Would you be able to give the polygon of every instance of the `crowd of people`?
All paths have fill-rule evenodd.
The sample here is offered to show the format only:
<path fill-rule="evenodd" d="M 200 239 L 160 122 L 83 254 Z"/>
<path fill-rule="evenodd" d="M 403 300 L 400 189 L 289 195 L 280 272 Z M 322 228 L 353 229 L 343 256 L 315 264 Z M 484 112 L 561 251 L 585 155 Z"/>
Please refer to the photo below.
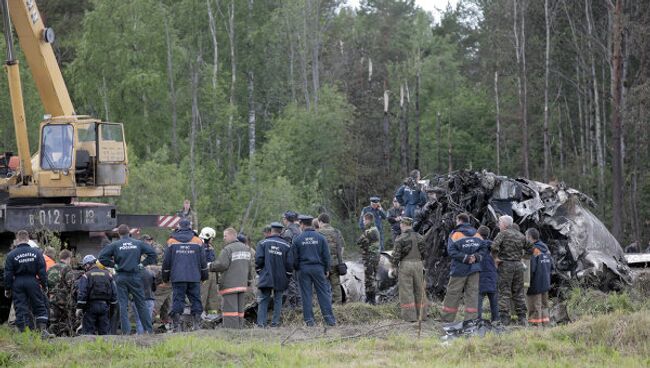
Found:
<path fill-rule="evenodd" d="M 340 282 L 348 270 L 343 258 L 345 242 L 341 232 L 332 226 L 329 215 L 323 212 L 317 218 L 291 211 L 283 213 L 282 222 L 273 222 L 263 229 L 264 238 L 253 247 L 248 238 L 233 228 L 223 229 L 223 245 L 217 255 L 214 243 L 217 233 L 213 228 L 205 227 L 198 233 L 192 229 L 198 218 L 187 200 L 179 214 L 181 220 L 164 245 L 157 244 L 151 236 L 135 233 L 124 224 L 116 228 L 120 239 L 105 244 L 97 256 L 90 254 L 82 258 L 80 271 L 71 266 L 72 253 L 64 248 L 57 256 L 51 248 L 42 253 L 30 239 L 26 230 L 16 232 L 15 248 L 5 257 L 5 296 L 13 298 L 16 327 L 22 331 L 27 328 L 40 330 L 45 335 L 99 334 L 132 333 L 131 315 L 135 322 L 137 334 L 153 333 L 153 322 L 156 318 L 171 331 L 200 328 L 206 315 L 220 311 L 223 327 L 239 329 L 245 327 L 245 307 L 257 300 L 256 326 L 275 327 L 282 325 L 282 308 L 302 309 L 304 324 L 314 327 L 313 294 L 315 290 L 324 325 L 334 326 L 337 322 L 331 305 L 343 303 Z M 462 302 L 466 321 L 481 318 L 483 298 L 489 298 L 491 320 L 509 324 L 513 309 L 520 324 L 545 324 L 549 322 L 548 297 L 552 259 L 537 230 L 532 228 L 522 235 L 509 215 L 499 218 L 499 235 L 491 242 L 488 227 L 473 228 L 468 214 L 459 214 L 456 229 L 449 234 L 447 251 L 451 261 L 450 278 L 442 308 L 442 322 L 453 322 Z M 397 277 L 401 318 L 414 322 L 426 319 L 429 310 L 424 265 L 427 249 L 423 236 L 413 230 L 413 217 L 428 200 L 435 199 L 419 187 L 419 172 L 415 171 L 396 192 L 392 208 L 385 212 L 378 197 L 370 197 L 370 204 L 361 211 L 359 222 L 361 233 L 358 242 L 364 267 L 365 301 L 371 305 L 377 302 L 377 271 L 380 255 L 384 249 L 383 220 L 390 222 L 393 247 L 389 277 Z M 526 264 L 530 267 L 529 280 L 524 280 Z M 189 325 L 180 318 L 185 314 L 191 319 Z M 74 331 L 74 327 L 80 319 L 81 331 Z M 269 308 L 273 312 L 269 322 Z"/>

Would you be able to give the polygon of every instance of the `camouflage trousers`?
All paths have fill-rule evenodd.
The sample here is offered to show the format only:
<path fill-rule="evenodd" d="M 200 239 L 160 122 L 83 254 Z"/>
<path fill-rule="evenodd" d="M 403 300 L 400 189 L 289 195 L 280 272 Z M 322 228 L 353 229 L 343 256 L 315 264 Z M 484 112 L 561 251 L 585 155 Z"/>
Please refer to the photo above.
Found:
<path fill-rule="evenodd" d="M 423 294 L 424 288 L 423 265 L 421 261 L 403 261 L 399 264 L 398 277 L 398 288 L 401 314 L 401 318 L 406 321 L 413 322 L 417 321 L 422 310 L 422 320 L 425 320 L 427 316 L 427 304 L 426 296 Z"/>
<path fill-rule="evenodd" d="M 343 303 L 341 287 L 340 276 L 336 267 L 331 268 L 328 280 L 330 282 L 332 294 L 332 304 L 341 304 Z"/>
<path fill-rule="evenodd" d="M 290 278 L 288 288 L 285 292 L 286 298 L 283 306 L 291 310 L 302 309 L 302 303 L 300 291 L 297 280 L 298 275 L 294 271 L 294 276 Z"/>
<path fill-rule="evenodd" d="M 209 279 L 201 283 L 201 300 L 203 307 L 204 311 L 207 313 L 211 311 L 219 311 L 221 308 L 222 299 L 220 294 L 218 292 L 217 277 L 217 273 L 213 272 L 209 272 Z"/>
<path fill-rule="evenodd" d="M 513 303 L 516 315 L 520 319 L 525 319 L 527 315 L 527 311 L 524 288 L 524 265 L 519 261 L 502 261 L 498 268 L 498 277 L 499 311 L 502 322 L 508 324 L 511 320 L 510 307 Z"/>
<path fill-rule="evenodd" d="M 464 320 L 469 320 L 476 319 L 478 316 L 479 271 L 467 276 L 451 276 L 447 288 L 443 304 L 441 320 L 444 322 L 454 322 L 461 300 L 463 300 L 464 306 Z"/>
<path fill-rule="evenodd" d="M 365 255 L 363 260 L 364 266 L 364 280 L 366 297 L 366 301 L 371 303 L 375 303 L 375 297 L 377 288 L 376 275 L 379 262 L 379 255 L 375 252 L 370 252 L 369 254 Z"/>

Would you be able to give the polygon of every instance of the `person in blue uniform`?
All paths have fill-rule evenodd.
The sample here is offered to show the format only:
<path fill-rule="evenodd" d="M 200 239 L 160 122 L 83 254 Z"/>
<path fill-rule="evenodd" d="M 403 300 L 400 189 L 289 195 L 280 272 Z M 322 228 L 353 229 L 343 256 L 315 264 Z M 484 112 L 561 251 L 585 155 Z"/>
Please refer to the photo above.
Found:
<path fill-rule="evenodd" d="M 281 236 L 284 225 L 277 222 L 270 223 L 271 234 L 257 244 L 255 260 L 257 274 L 259 275 L 258 288 L 261 294 L 259 299 L 257 324 L 259 328 L 267 326 L 267 319 L 268 309 L 272 293 L 273 303 L 273 314 L 271 327 L 278 327 L 280 322 L 284 291 L 288 288 L 293 269 L 293 257 L 290 246 Z"/>
<path fill-rule="evenodd" d="M 46 297 L 47 293 L 47 276 L 45 262 L 42 252 L 37 248 L 32 248 L 29 244 L 29 233 L 25 230 L 20 230 L 16 233 L 15 248 L 6 256 L 4 272 L 5 294 L 6 298 L 13 298 L 14 307 L 16 312 L 16 325 L 21 332 L 28 328 L 34 330 L 33 315 L 35 320 L 36 328 L 41 331 L 43 337 L 52 337 L 47 328 L 49 314 Z"/>
<path fill-rule="evenodd" d="M 312 227 L 312 223 L 313 217 L 308 215 L 300 215 L 299 218 L 301 230 L 301 234 L 294 238 L 292 248 L 294 260 L 294 269 L 298 271 L 298 280 L 300 287 L 303 310 L 303 317 L 307 326 L 314 326 L 315 324 L 312 303 L 312 290 L 315 289 L 318 301 L 325 323 L 330 326 L 334 326 L 337 323 L 333 314 L 331 302 L 332 298 L 330 285 L 327 278 L 329 274 L 330 266 L 330 259 L 329 248 L 326 239 Z"/>
<path fill-rule="evenodd" d="M 144 242 L 129 237 L 129 227 L 123 224 L 118 227 L 120 239 L 107 245 L 100 251 L 98 259 L 102 267 L 113 267 L 116 272 L 115 282 L 116 280 L 121 327 L 121 333 L 127 335 L 131 333 L 131 327 L 128 314 L 129 295 L 132 297 L 141 320 L 145 333 L 153 333 L 151 317 L 147 311 L 142 280 L 140 272 L 145 266 L 156 263 L 157 255 L 154 249 Z M 146 255 L 145 259 L 141 261 L 142 255 Z"/>
<path fill-rule="evenodd" d="M 83 258 L 82 263 L 85 272 L 79 280 L 76 316 L 80 318 L 83 313 L 82 326 L 82 333 L 92 335 L 105 335 L 109 333 L 110 326 L 109 319 L 111 308 L 117 304 L 117 289 L 112 276 L 107 270 L 103 270 L 96 264 L 97 260 L 95 256 L 88 255 Z"/>

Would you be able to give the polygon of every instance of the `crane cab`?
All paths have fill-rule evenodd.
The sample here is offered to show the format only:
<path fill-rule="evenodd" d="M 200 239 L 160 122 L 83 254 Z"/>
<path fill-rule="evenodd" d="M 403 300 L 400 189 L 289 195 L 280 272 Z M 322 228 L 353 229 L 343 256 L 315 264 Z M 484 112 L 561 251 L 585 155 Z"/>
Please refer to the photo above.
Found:
<path fill-rule="evenodd" d="M 39 149 L 32 159 L 33 176 L 30 183 L 11 186 L 9 192 L 9 198 L 35 198 L 94 197 L 117 196 L 121 194 L 121 187 L 127 183 L 127 154 L 123 126 L 119 123 L 104 122 L 85 116 L 47 118 L 40 125 Z"/>
<path fill-rule="evenodd" d="M 121 186 L 126 184 L 127 178 L 127 154 L 124 133 L 123 124 L 104 122 L 84 116 L 71 118 L 51 118 L 42 122 L 40 128 L 39 150 L 37 156 L 39 162 L 31 164 L 35 169 L 35 180 L 38 185 L 41 196 L 50 197 L 72 196 L 77 197 L 98 197 L 119 195 Z"/>

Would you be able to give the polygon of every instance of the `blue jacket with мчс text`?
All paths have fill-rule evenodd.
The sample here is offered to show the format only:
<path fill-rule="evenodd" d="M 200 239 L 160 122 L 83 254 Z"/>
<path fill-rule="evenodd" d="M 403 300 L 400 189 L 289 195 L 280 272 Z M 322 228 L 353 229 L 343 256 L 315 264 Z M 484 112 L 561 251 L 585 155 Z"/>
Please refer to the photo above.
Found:
<path fill-rule="evenodd" d="M 477 232 L 475 228 L 468 224 L 461 224 L 454 229 L 449 235 L 447 248 L 448 253 L 452 260 L 450 272 L 451 276 L 463 277 L 481 271 L 481 267 L 480 262 L 483 258 L 486 252 L 487 246 L 483 240 Z M 470 255 L 475 255 L 476 261 L 470 265 L 468 262 Z"/>
<path fill-rule="evenodd" d="M 259 242 L 256 249 L 255 258 L 256 269 L 258 272 L 259 278 L 257 288 L 271 288 L 278 291 L 283 291 L 288 288 L 289 278 L 293 269 L 293 256 L 290 245 L 278 234 L 274 234 Z"/>
<path fill-rule="evenodd" d="M 107 267 L 113 267 L 118 272 L 136 273 L 141 270 L 140 263 L 144 266 L 156 263 L 157 255 L 154 249 L 145 242 L 126 236 L 105 246 L 99 253 L 98 258 L 101 264 Z M 146 257 L 141 263 L 141 256 L 145 253 Z"/>
<path fill-rule="evenodd" d="M 168 246 L 163 262 L 162 271 L 162 277 L 165 282 L 171 280 L 172 283 L 177 282 L 199 282 L 208 279 L 208 271 L 206 258 L 204 249 L 202 245 L 194 243 L 175 243 Z"/>
<path fill-rule="evenodd" d="M 306 228 L 301 234 L 294 238 L 292 248 L 294 260 L 294 270 L 300 270 L 302 266 L 317 265 L 323 266 L 325 272 L 329 272 L 330 268 L 330 257 L 328 245 L 326 239 L 312 228 Z"/>
<path fill-rule="evenodd" d="M 527 291 L 528 295 L 540 294 L 550 290 L 551 284 L 551 274 L 553 267 L 553 261 L 547 246 L 542 241 L 537 241 L 533 247 L 533 255 L 530 260 L 531 274 L 530 286 Z"/>

